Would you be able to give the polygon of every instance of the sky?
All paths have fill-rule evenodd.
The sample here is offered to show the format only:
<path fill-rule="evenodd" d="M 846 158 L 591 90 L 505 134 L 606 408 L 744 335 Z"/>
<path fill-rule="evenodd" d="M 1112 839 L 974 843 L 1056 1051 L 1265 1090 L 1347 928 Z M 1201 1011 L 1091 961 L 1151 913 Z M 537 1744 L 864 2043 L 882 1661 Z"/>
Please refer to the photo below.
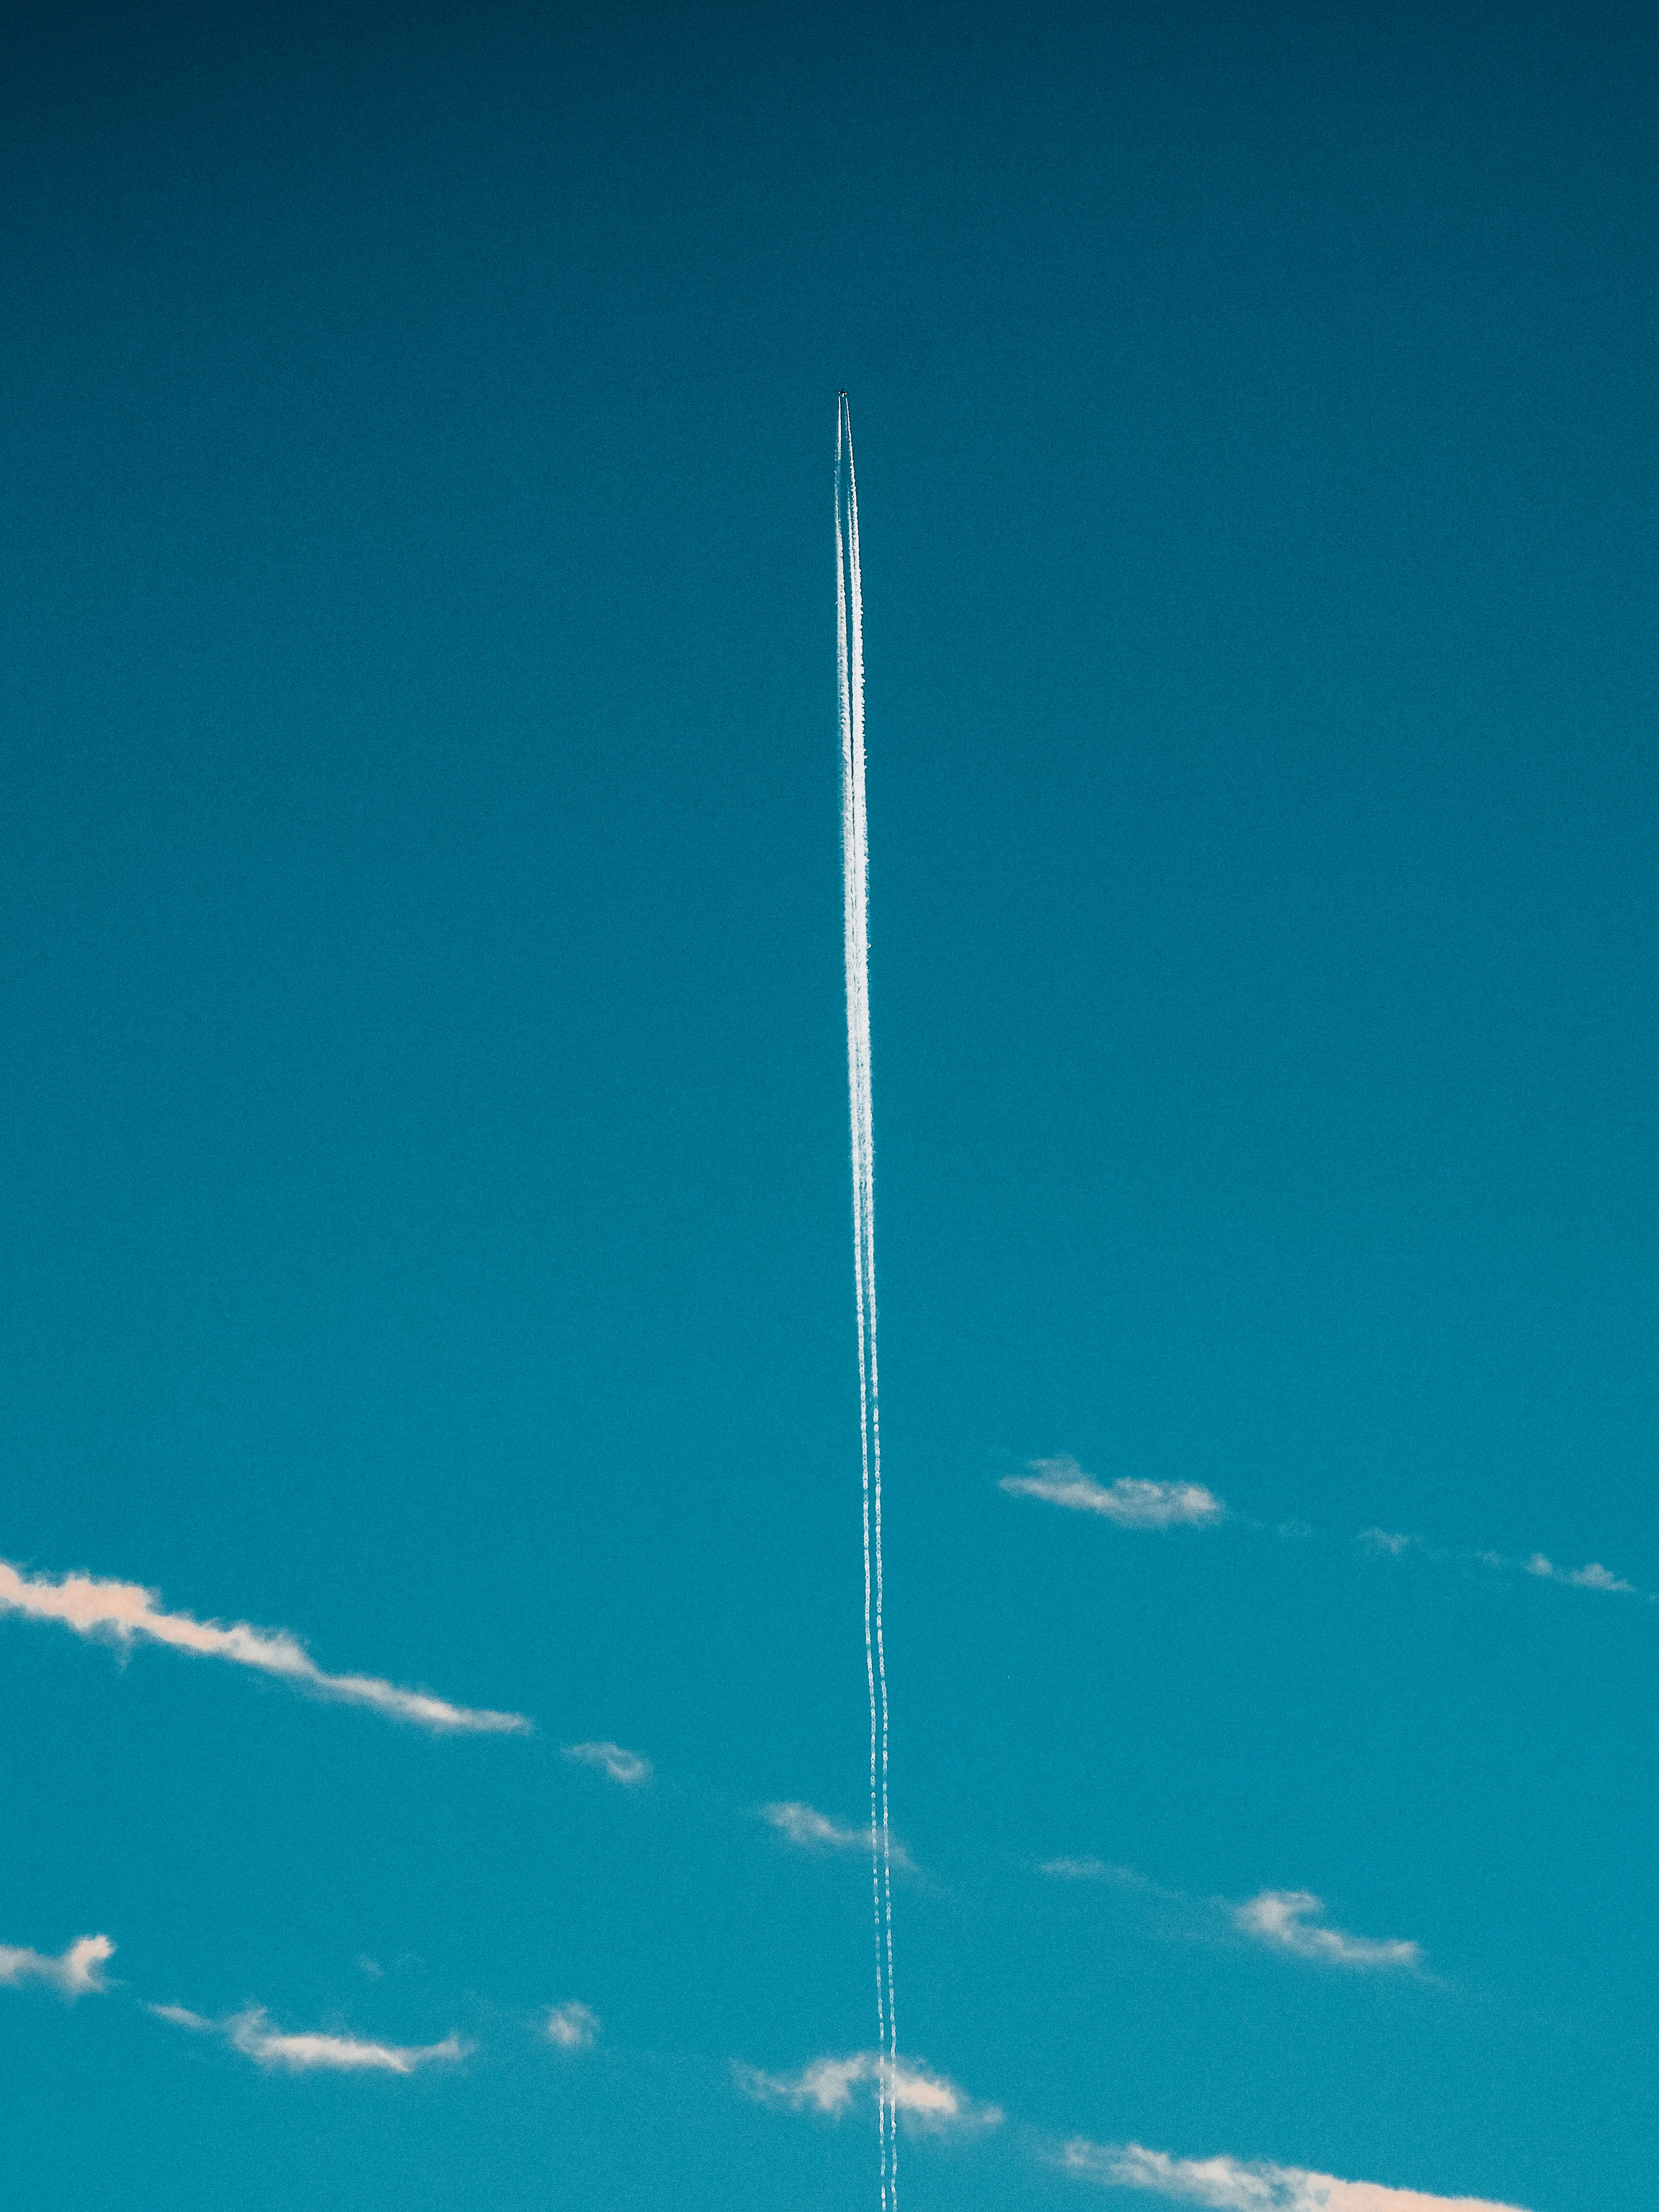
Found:
<path fill-rule="evenodd" d="M 7 2195 L 69 2212 L 878 2206 L 866 1710 L 841 911 L 832 471 L 837 391 L 849 392 L 859 462 L 868 726 L 877 1274 L 891 1713 L 899 2200 L 907 2212 L 1650 2212 L 1659 2112 L 1653 1689 L 1659 1648 L 1659 31 L 1650 9 L 1519 5 L 26 9 L 0 85 L 0 2068 Z"/>

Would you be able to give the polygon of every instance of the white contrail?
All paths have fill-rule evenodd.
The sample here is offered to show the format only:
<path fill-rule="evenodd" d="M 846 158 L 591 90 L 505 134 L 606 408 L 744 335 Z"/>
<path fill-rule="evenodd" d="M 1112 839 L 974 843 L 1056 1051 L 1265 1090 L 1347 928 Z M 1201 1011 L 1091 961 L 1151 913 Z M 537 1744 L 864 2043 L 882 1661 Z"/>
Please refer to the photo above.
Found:
<path fill-rule="evenodd" d="M 867 869 L 860 566 L 855 478 L 848 404 L 844 392 L 839 401 L 836 482 L 838 685 L 842 763 L 842 830 L 845 954 L 856 1297 L 859 1341 L 866 1668 L 870 1705 L 871 1850 L 876 1948 L 878 2050 L 883 2053 L 879 2116 L 882 2205 L 896 2209 L 896 2034 L 894 1996 L 888 1769 L 888 1700 L 884 1664 L 882 1512 L 873 1223 L 873 1147 L 868 992 Z"/>

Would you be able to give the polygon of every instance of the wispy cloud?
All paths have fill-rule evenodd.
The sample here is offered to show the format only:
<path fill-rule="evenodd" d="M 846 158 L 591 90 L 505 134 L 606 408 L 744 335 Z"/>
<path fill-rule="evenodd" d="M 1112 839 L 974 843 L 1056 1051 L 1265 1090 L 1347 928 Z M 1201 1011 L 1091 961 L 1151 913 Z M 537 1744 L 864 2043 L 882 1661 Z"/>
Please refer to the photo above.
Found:
<path fill-rule="evenodd" d="M 851 2107 L 856 2088 L 867 2087 L 872 2103 L 884 2080 L 890 2082 L 891 2103 L 913 2125 L 929 2131 L 979 2129 L 999 2125 L 1003 2117 L 1000 2107 L 976 2102 L 953 2083 L 919 2062 L 899 2061 L 892 2067 L 879 2052 L 866 2051 L 842 2057 L 823 2057 L 792 2075 L 775 2075 L 734 2063 L 735 2077 L 745 2094 L 775 2107 L 797 2111 L 811 2110 L 837 2119 Z"/>
<path fill-rule="evenodd" d="M 1128 1528 L 1163 1528 L 1177 1525 L 1198 1526 L 1215 1522 L 1225 1516 L 1224 1503 L 1205 1486 L 1191 1483 L 1165 1483 L 1121 1476 L 1106 1486 L 1085 1472 L 1073 1457 L 1064 1455 L 1030 1461 L 1026 1474 L 1002 1478 L 999 1487 L 1011 1494 L 1033 1497 L 1060 1506 L 1097 1514 Z"/>
<path fill-rule="evenodd" d="M 550 2008 L 544 2024 L 544 2032 L 549 2039 L 563 2051 L 573 2051 L 592 2045 L 601 2027 L 598 2015 L 584 2003 L 573 2000 Z"/>
<path fill-rule="evenodd" d="M 0 1985 L 15 1986 L 31 1980 L 48 1984 L 70 2002 L 87 1994 L 104 1993 L 108 1987 L 100 1970 L 117 1948 L 109 1938 L 102 1934 L 79 1937 L 58 1956 L 44 1955 L 30 1948 L 0 1946 Z"/>
<path fill-rule="evenodd" d="M 1246 1934 L 1274 1948 L 1328 1965 L 1358 1969 L 1394 1969 L 1416 1972 L 1421 1966 L 1421 1948 L 1416 1942 L 1400 1940 L 1380 1941 L 1352 1936 L 1336 1929 L 1309 1923 L 1325 1909 L 1320 1898 L 1307 1892 L 1263 1892 L 1235 1909 L 1234 1924 Z"/>
<path fill-rule="evenodd" d="M 227 2023 L 227 2033 L 234 2046 L 261 2066 L 291 2072 L 314 2070 L 386 2072 L 407 2075 L 425 2064 L 458 2062 L 470 2049 L 453 2033 L 441 2042 L 424 2046 L 395 2046 L 344 2036 L 320 2033 L 285 2033 L 270 2030 L 264 2008 L 252 2008 Z"/>
<path fill-rule="evenodd" d="M 1213 1525 L 1224 1520 L 1256 1529 L 1262 1524 L 1229 1511 L 1223 1500 L 1200 1484 L 1165 1484 L 1122 1477 L 1106 1486 L 1085 1472 L 1073 1457 L 1064 1455 L 1028 1462 L 1026 1473 L 1002 1478 L 999 1486 L 1006 1493 L 1035 1498 L 1067 1509 L 1097 1514 L 1126 1528 L 1147 1529 Z M 1474 1562 L 1498 1572 L 1520 1571 L 1563 1586 L 1613 1595 L 1644 1595 L 1634 1583 L 1595 1560 L 1573 1570 L 1559 1567 L 1541 1552 L 1519 1560 L 1492 1550 L 1469 1551 L 1438 1547 L 1418 1535 L 1377 1526 L 1363 1528 L 1353 1540 L 1362 1549 L 1379 1558 L 1401 1559 L 1409 1555 L 1443 1567 Z M 1319 1533 L 1301 1519 L 1279 1522 L 1273 1532 L 1283 1540 L 1306 1541 Z M 1650 1594 L 1647 1601 L 1659 1604 L 1659 1595 Z"/>
<path fill-rule="evenodd" d="M 652 1781 L 653 1771 L 650 1760 L 611 1741 L 594 1741 L 565 1746 L 563 1754 L 568 1759 L 603 1770 L 611 1781 L 626 1787 L 643 1786 Z"/>
<path fill-rule="evenodd" d="M 1532 1576 L 1576 1588 L 1593 1589 L 1611 1594 L 1635 1594 L 1634 1586 L 1627 1580 L 1619 1577 L 1601 1564 L 1594 1561 L 1577 1570 L 1566 1571 L 1556 1567 L 1544 1554 L 1535 1553 L 1525 1563 L 1525 1571 Z"/>
<path fill-rule="evenodd" d="M 441 2042 L 422 2046 L 396 2046 L 345 2036 L 315 2033 L 286 2033 L 270 2029 L 264 2009 L 252 2007 L 224 2024 L 227 2036 L 234 2047 L 262 2067 L 294 2073 L 314 2070 L 390 2073 L 406 2076 L 425 2064 L 454 2063 L 466 2057 L 469 2048 L 453 2033 Z"/>
<path fill-rule="evenodd" d="M 240 1622 L 228 1626 L 161 1609 L 156 1594 L 137 1585 L 81 1575 L 33 1576 L 0 1560 L 0 1613 L 60 1623 L 82 1637 L 130 1645 L 137 1639 L 252 1668 L 322 1698 L 369 1707 L 388 1717 L 440 1733 L 528 1733 L 533 1724 L 522 1715 L 465 1708 L 370 1675 L 329 1674 L 319 1668 L 299 1640 L 286 1631 L 258 1629 Z"/>
<path fill-rule="evenodd" d="M 1321 1964 L 1357 1970 L 1391 1970 L 1417 1974 L 1423 1972 L 1423 1954 L 1418 1942 L 1401 1939 L 1376 1940 L 1316 1923 L 1325 1910 L 1321 1898 L 1305 1891 L 1264 1891 L 1243 1903 L 1217 1896 L 1200 1896 L 1166 1888 L 1133 1868 L 1091 1856 L 1059 1856 L 1038 1863 L 1036 1872 L 1053 1881 L 1109 1886 L 1186 1923 L 1188 1934 L 1218 1933 L 1218 1923 L 1279 1953 Z"/>
<path fill-rule="evenodd" d="M 1381 1555 L 1398 1557 L 1416 1546 L 1418 1540 L 1409 1534 L 1390 1532 L 1374 1526 L 1361 1532 L 1357 1540 L 1365 1548 Z"/>
<path fill-rule="evenodd" d="M 842 1851 L 869 1851 L 871 1838 L 870 1829 L 842 1823 L 801 1801 L 765 1804 L 760 1809 L 762 1817 L 793 1844 L 811 1850 Z M 914 1863 L 905 1848 L 890 1837 L 888 1844 L 890 1864 L 895 1868 L 914 1872 Z"/>
<path fill-rule="evenodd" d="M 1059 1880 L 1107 1882 L 1119 1887 L 1138 1890 L 1155 1890 L 1157 1886 L 1131 1867 L 1107 1863 L 1096 1856 L 1070 1857 L 1060 1856 L 1040 1863 L 1036 1871 L 1048 1877 Z"/>
<path fill-rule="evenodd" d="M 1355 1541 L 1375 1555 L 1398 1558 L 1410 1552 L 1438 1565 L 1466 1565 L 1471 1560 L 1495 1572 L 1506 1573 L 1518 1570 L 1531 1577 L 1565 1586 L 1614 1595 L 1641 1595 L 1634 1584 L 1595 1560 L 1573 1570 L 1559 1567 L 1544 1553 L 1536 1552 L 1525 1559 L 1515 1559 L 1494 1550 L 1460 1551 L 1431 1547 L 1419 1537 L 1392 1533 L 1377 1527 L 1361 1530 Z"/>
<path fill-rule="evenodd" d="M 426 2065 L 456 2063 L 468 2056 L 472 2047 L 453 2033 L 441 2042 L 422 2046 L 398 2046 L 337 2033 L 281 2032 L 271 2027 L 266 2009 L 253 2005 L 224 2020 L 214 2020 L 177 2004 L 150 2004 L 146 2008 L 155 2017 L 189 2032 L 221 2033 L 233 2047 L 264 2069 L 293 2074 L 313 2071 L 410 2075 Z"/>
<path fill-rule="evenodd" d="M 1208 2212 L 1521 2212 L 1522 2209 L 1484 2198 L 1446 2197 L 1340 2179 L 1309 2170 L 1220 2156 L 1200 2160 L 1181 2160 L 1134 2143 L 1103 2146 L 1079 2137 L 1063 2146 L 1057 2161 L 1065 2171 L 1106 2187 L 1146 2190 L 1175 2202 L 1206 2208 Z"/>

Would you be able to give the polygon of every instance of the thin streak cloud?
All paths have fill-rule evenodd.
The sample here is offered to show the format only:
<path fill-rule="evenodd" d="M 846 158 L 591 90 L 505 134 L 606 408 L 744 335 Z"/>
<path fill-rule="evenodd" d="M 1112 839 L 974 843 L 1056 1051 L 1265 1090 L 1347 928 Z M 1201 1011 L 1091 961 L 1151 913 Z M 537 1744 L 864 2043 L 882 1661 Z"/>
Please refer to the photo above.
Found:
<path fill-rule="evenodd" d="M 1224 1517 L 1224 1504 L 1204 1486 L 1190 1483 L 1166 1483 L 1122 1477 L 1106 1486 L 1085 1472 L 1074 1457 L 1064 1455 L 1029 1462 L 1026 1474 L 1002 1478 L 999 1486 L 1008 1494 L 1032 1497 L 1064 1508 L 1095 1513 L 1124 1528 L 1150 1529 L 1212 1524 Z"/>
<path fill-rule="evenodd" d="M 348 2037 L 320 2033 L 284 2033 L 270 2030 L 264 2008 L 253 2008 L 228 2022 L 226 2032 L 233 2045 L 259 2065 L 293 2073 L 313 2070 L 360 2072 L 382 2071 L 406 2076 L 426 2064 L 455 2063 L 467 2055 L 469 2048 L 453 2033 L 441 2042 L 424 2046 L 395 2046 Z"/>
<path fill-rule="evenodd" d="M 562 1754 L 566 1759 L 602 1770 L 612 1782 L 625 1787 L 644 1786 L 653 1780 L 653 1771 L 650 1760 L 611 1741 L 593 1741 L 565 1746 Z"/>
<path fill-rule="evenodd" d="M 1243 1932 L 1267 1946 L 1312 1961 L 1352 1969 L 1420 1971 L 1422 1960 L 1419 1944 L 1407 1940 L 1376 1940 L 1352 1936 L 1336 1929 L 1310 1923 L 1324 1909 L 1322 1899 L 1310 1893 L 1265 1891 L 1235 1909 L 1234 1923 Z"/>
<path fill-rule="evenodd" d="M 1189 1919 L 1195 1929 L 1213 1929 L 1219 1917 L 1235 1931 L 1276 1953 L 1318 1964 L 1358 1971 L 1390 1971 L 1418 1974 L 1424 1972 L 1423 1951 L 1418 1942 L 1403 1939 L 1373 1939 L 1318 1923 L 1324 1911 L 1323 1900 L 1305 1891 L 1264 1891 L 1241 1904 L 1220 1896 L 1194 1896 L 1164 1887 L 1134 1869 L 1091 1856 L 1060 1856 L 1041 1862 L 1035 1870 L 1044 1878 L 1070 1884 L 1105 1885 Z"/>
<path fill-rule="evenodd" d="M 467 2056 L 471 2047 L 453 2033 L 441 2042 L 422 2046 L 398 2046 L 345 2036 L 315 2033 L 286 2033 L 270 2028 L 264 2008 L 253 2007 L 224 2022 L 224 2033 L 233 2046 L 262 2068 L 290 2073 L 318 2070 L 340 2072 L 383 2072 L 405 2076 L 428 2064 L 456 2063 Z"/>
<path fill-rule="evenodd" d="M 1039 1863 L 1036 1871 L 1048 1878 L 1065 1881 L 1104 1882 L 1132 1890 L 1152 1892 L 1163 1897 L 1172 1893 L 1163 1891 L 1133 1868 L 1103 1861 L 1096 1856 L 1076 1857 L 1059 1856 Z"/>
<path fill-rule="evenodd" d="M 1567 1587 L 1613 1595 L 1642 1595 L 1633 1583 L 1595 1560 L 1573 1570 L 1559 1568 L 1544 1553 L 1536 1552 L 1525 1559 L 1516 1559 L 1493 1550 L 1480 1550 L 1472 1553 L 1429 1546 L 1419 1537 L 1371 1527 L 1360 1531 L 1355 1540 L 1364 1549 L 1376 1556 L 1399 1559 L 1411 1553 L 1441 1565 L 1455 1565 L 1473 1559 L 1493 1572 L 1505 1573 L 1517 1570 L 1533 1577 Z"/>
<path fill-rule="evenodd" d="M 271 2027 L 265 2008 L 252 2005 L 223 2021 L 216 2021 L 178 2004 L 149 2004 L 150 2014 L 188 2032 L 221 2033 L 231 2046 L 264 2069 L 295 2074 L 312 2071 L 410 2075 L 426 2065 L 458 2063 L 470 2054 L 472 2047 L 453 2033 L 441 2042 L 422 2046 L 398 2046 L 344 2035 L 319 2033 L 287 2033 Z"/>
<path fill-rule="evenodd" d="M 108 1987 L 100 1970 L 117 1948 L 108 1936 L 100 1934 L 78 1938 L 57 1956 L 44 1955 L 30 1948 L 0 1946 L 0 1985 L 15 1986 L 31 1981 L 46 1984 L 70 2002 L 88 1994 L 104 1994 Z"/>
<path fill-rule="evenodd" d="M 1524 2209 L 1485 2198 L 1450 2197 L 1366 2182 L 1350 2181 L 1313 2171 L 1219 2156 L 1201 2160 L 1181 2160 L 1134 2143 L 1103 2146 L 1079 2137 L 1065 2145 L 1057 2160 L 1062 2170 L 1108 2188 L 1145 2190 L 1176 2203 L 1206 2208 L 1207 2212 L 1522 2212 Z"/>
<path fill-rule="evenodd" d="M 370 1675 L 327 1674 L 319 1668 L 299 1640 L 286 1631 L 262 1630 L 239 1622 L 228 1626 L 160 1609 L 156 1594 L 138 1585 L 80 1575 L 30 1576 L 0 1560 L 0 1613 L 59 1623 L 85 1638 L 115 1642 L 127 1648 L 140 1640 L 252 1668 L 325 1699 L 367 1706 L 391 1718 L 440 1733 L 529 1733 L 533 1724 L 521 1715 L 459 1706 Z"/>

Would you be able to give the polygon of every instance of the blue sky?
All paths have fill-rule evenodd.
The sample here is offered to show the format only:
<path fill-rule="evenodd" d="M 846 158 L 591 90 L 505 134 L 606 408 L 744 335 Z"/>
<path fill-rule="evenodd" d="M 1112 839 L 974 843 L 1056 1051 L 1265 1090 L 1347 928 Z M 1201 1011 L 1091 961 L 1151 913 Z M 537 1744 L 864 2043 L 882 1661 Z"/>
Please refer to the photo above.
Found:
<path fill-rule="evenodd" d="M 0 2060 L 19 2203 L 247 2212 L 877 2203 L 854 1316 L 840 914 L 831 467 L 836 390 L 851 392 L 859 443 L 870 745 L 872 995 L 904 2207 L 1647 2212 L 1658 1952 L 1655 155 L 1651 10 L 1134 9 L 33 10 L 4 82 Z"/>

